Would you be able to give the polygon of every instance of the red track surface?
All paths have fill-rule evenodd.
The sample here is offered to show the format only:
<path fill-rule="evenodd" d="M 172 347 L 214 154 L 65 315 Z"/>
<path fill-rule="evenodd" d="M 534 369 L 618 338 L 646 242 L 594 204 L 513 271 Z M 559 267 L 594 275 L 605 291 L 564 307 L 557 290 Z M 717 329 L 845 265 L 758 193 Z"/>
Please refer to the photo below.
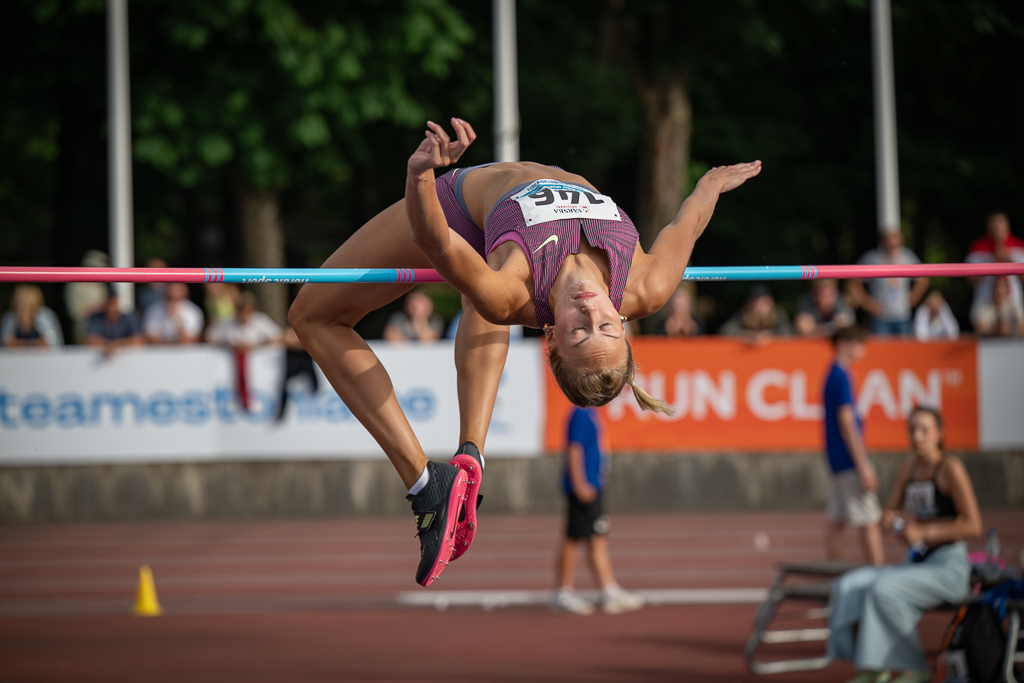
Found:
<path fill-rule="evenodd" d="M 399 608 L 394 602 L 397 592 L 418 590 L 413 581 L 417 552 L 411 520 L 402 518 L 280 522 L 210 522 L 0 527 L 0 680 L 207 681 L 527 681 L 844 681 L 852 671 L 841 663 L 821 672 L 758 678 L 746 673 L 741 653 L 754 613 L 755 605 L 688 605 L 653 607 L 629 615 L 581 617 L 554 615 L 539 606 L 500 610 Z M 767 588 L 778 561 L 821 560 L 821 514 L 791 513 L 617 516 L 611 538 L 613 559 L 619 581 L 628 588 Z M 438 590 L 550 589 L 561 520 L 553 517 L 484 517 L 472 551 L 446 570 Z M 130 617 L 139 565 L 151 565 L 165 616 L 151 620 Z M 1024 511 L 985 512 L 985 524 L 999 527 L 1004 555 L 1014 559 L 1024 546 Z M 935 613 L 922 624 L 922 638 L 934 651 L 949 614 Z M 755 532 L 767 533 L 771 547 L 760 553 L 752 544 Z M 893 544 L 889 555 L 896 560 L 900 550 Z"/>

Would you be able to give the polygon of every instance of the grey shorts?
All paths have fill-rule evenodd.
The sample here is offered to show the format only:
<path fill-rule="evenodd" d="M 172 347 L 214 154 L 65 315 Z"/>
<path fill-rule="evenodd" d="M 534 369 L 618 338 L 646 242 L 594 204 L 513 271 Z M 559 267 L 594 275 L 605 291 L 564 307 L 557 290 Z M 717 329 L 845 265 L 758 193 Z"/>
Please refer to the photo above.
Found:
<path fill-rule="evenodd" d="M 829 521 L 838 522 L 843 522 L 856 527 L 864 527 L 876 524 L 881 520 L 881 510 L 876 493 L 864 491 L 856 469 L 851 469 L 832 475 L 827 511 Z"/>

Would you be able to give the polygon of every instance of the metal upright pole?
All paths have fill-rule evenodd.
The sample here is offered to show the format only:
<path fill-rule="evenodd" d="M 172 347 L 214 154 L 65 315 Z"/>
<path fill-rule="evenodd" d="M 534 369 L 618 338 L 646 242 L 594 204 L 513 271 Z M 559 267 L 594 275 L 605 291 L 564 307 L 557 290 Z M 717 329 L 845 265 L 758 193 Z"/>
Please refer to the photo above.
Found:
<path fill-rule="evenodd" d="M 517 50 L 516 48 L 516 9 L 515 0 L 493 0 L 494 72 L 495 148 L 495 160 L 501 162 L 519 161 L 519 139 L 520 125 L 518 103 Z"/>
<path fill-rule="evenodd" d="M 133 217 L 130 124 L 129 67 L 127 13 L 126 0 L 108 0 L 107 13 L 108 117 L 109 125 L 108 163 L 109 245 L 111 264 L 116 267 L 132 267 L 134 262 Z M 117 283 L 116 286 L 122 310 L 134 309 L 134 286 L 130 283 Z"/>
<path fill-rule="evenodd" d="M 890 0 L 871 0 L 873 60 L 874 111 L 875 134 L 877 220 L 879 232 L 892 232 L 900 230 L 899 182 L 896 131 L 895 96 Z"/>

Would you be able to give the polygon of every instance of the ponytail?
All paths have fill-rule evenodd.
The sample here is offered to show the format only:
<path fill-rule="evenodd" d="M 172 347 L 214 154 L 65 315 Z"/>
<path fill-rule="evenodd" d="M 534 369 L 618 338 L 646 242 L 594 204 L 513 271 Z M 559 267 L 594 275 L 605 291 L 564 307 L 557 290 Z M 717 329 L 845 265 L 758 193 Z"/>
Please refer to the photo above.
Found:
<path fill-rule="evenodd" d="M 633 395 L 642 410 L 649 411 L 669 416 L 673 415 L 675 411 L 672 407 L 665 402 L 651 396 L 633 380 L 630 385 Z"/>

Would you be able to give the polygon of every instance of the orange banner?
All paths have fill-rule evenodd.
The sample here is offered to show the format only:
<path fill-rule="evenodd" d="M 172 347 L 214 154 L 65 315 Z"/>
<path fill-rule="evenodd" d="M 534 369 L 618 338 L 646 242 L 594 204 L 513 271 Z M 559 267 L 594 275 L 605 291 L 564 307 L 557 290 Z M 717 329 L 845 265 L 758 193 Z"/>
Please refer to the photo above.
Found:
<path fill-rule="evenodd" d="M 723 337 L 686 340 L 646 337 L 631 342 L 638 365 L 637 382 L 652 395 L 672 404 L 677 414 L 668 417 L 641 411 L 629 391 L 601 410 L 613 452 L 711 450 L 754 451 L 814 451 L 823 449 L 822 394 L 824 377 L 832 361 L 832 344 L 824 340 L 779 340 L 759 347 Z M 870 450 L 907 450 L 906 415 L 916 405 L 939 406 L 946 421 L 946 444 L 953 449 L 974 449 L 979 445 L 975 342 L 921 343 L 909 341 L 869 341 L 866 358 L 852 368 L 858 410 L 865 420 L 865 439 Z M 545 447 L 550 451 L 562 451 L 569 405 L 548 372 Z"/>

